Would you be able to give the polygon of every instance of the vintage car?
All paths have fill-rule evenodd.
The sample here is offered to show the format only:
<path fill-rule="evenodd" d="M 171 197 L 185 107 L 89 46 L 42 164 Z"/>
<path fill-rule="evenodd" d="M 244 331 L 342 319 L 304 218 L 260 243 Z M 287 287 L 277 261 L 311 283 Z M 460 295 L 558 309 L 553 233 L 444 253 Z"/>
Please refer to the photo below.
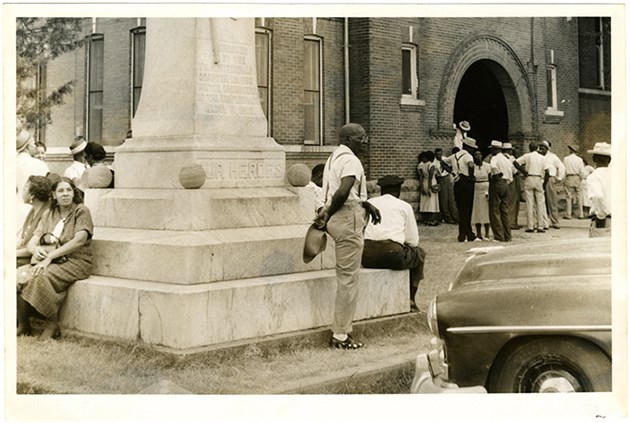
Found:
<path fill-rule="evenodd" d="M 611 329 L 611 238 L 588 238 L 534 243 L 517 246 L 482 249 L 472 253 L 446 292 L 437 296 L 431 303 L 427 316 L 430 329 L 434 336 L 430 353 L 418 355 L 411 393 L 462 392 L 516 393 L 545 392 L 590 392 L 611 391 L 612 378 L 611 363 L 612 350 Z"/>

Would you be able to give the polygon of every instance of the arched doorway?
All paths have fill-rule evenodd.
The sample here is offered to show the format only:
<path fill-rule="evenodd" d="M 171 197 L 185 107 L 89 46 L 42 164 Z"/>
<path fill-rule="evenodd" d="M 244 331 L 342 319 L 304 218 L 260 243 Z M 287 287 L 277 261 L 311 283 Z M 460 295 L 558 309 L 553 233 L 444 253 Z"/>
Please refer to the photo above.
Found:
<path fill-rule="evenodd" d="M 474 63 L 467 69 L 460 82 L 456 96 L 454 110 L 454 122 L 465 120 L 471 124 L 471 131 L 467 134 L 475 139 L 485 157 L 488 152 L 488 146 L 491 140 L 508 141 L 509 121 L 505 95 L 499 80 L 493 71 L 494 66 L 491 60 L 481 60 Z"/>
<path fill-rule="evenodd" d="M 512 48 L 499 37 L 489 34 L 475 34 L 464 40 L 456 47 L 444 69 L 442 80 L 438 94 L 437 111 L 437 128 L 433 135 L 437 138 L 452 138 L 453 134 L 452 124 L 461 120 L 473 121 L 470 117 L 460 117 L 461 112 L 467 113 L 477 107 L 481 107 L 499 97 L 498 93 L 492 96 L 483 90 L 474 89 L 476 84 L 487 84 L 493 87 L 495 92 L 500 89 L 508 116 L 497 119 L 493 116 L 488 116 L 497 122 L 475 124 L 471 121 L 472 129 L 470 136 L 477 139 L 483 147 L 493 138 L 511 142 L 519 154 L 526 152 L 524 146 L 528 140 L 535 140 L 539 138 L 535 107 L 536 102 L 532 82 L 526 68 Z M 490 131 L 475 135 L 476 130 Z M 499 123 L 507 125 L 507 129 L 498 127 Z M 485 114 L 495 113 L 491 111 Z"/>

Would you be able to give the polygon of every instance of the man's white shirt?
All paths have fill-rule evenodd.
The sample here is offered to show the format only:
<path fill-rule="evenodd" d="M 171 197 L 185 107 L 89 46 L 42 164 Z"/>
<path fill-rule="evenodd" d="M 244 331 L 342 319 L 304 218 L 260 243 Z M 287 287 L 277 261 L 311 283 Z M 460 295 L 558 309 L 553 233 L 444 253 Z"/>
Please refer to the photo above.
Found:
<path fill-rule="evenodd" d="M 333 195 L 340 187 L 342 178 L 348 176 L 355 176 L 354 184 L 349 194 L 347 202 L 361 202 L 367 200 L 367 189 L 363 167 L 360 161 L 350 148 L 342 144 L 334 151 L 325 165 L 322 189 L 324 190 L 324 200 L 326 205 L 329 206 Z"/>
<path fill-rule="evenodd" d="M 418 229 L 413 210 L 410 204 L 389 194 L 372 198 L 368 201 L 380 210 L 381 216 L 381 224 L 375 225 L 370 221 L 366 228 L 364 238 L 376 241 L 391 240 L 402 244 L 407 243 L 413 246 L 417 246 L 419 241 Z"/>

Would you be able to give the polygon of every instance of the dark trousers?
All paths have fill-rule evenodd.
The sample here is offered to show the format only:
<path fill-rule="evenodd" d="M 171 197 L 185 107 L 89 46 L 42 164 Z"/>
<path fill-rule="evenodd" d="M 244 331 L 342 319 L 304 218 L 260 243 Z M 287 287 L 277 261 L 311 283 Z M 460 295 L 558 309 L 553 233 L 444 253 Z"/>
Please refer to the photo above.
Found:
<path fill-rule="evenodd" d="M 420 247 L 414 247 L 389 240 L 380 241 L 376 241 L 365 239 L 361 265 L 366 268 L 376 268 L 397 270 L 410 269 L 410 299 L 414 300 L 419 284 L 420 280 L 424 279 L 424 267 L 426 252 Z"/>
<path fill-rule="evenodd" d="M 459 231 L 458 240 L 461 242 L 468 237 L 468 241 L 473 241 L 476 237 L 472 230 L 471 223 L 472 208 L 474 193 L 474 183 L 462 175 L 454 185 L 455 200 L 456 202 L 459 215 Z"/>
<path fill-rule="evenodd" d="M 515 230 L 518 226 L 518 216 L 520 207 L 521 193 L 521 179 L 519 175 L 515 175 L 512 183 L 508 184 L 508 188 L 510 195 L 510 208 L 509 213 L 511 217 L 511 228 Z"/>
<path fill-rule="evenodd" d="M 457 207 L 455 202 L 453 184 L 451 176 L 437 177 L 437 179 L 440 186 L 439 197 L 439 203 L 441 219 L 446 222 L 458 220 L 458 216 Z"/>
<path fill-rule="evenodd" d="M 511 241 L 510 194 L 507 180 L 500 178 L 497 180 L 491 180 L 489 186 L 489 213 L 490 223 L 495 239 L 499 241 Z"/>

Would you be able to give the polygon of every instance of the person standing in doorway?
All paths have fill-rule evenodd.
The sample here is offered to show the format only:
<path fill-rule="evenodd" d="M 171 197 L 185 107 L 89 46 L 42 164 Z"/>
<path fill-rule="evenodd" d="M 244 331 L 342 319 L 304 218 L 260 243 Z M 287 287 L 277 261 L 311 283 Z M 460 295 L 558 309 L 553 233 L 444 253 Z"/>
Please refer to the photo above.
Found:
<path fill-rule="evenodd" d="M 476 140 L 468 137 L 463 139 L 463 150 L 455 154 L 456 172 L 456 180 L 454 186 L 454 191 L 459 217 L 458 242 L 475 241 L 476 236 L 472 230 L 471 223 L 472 208 L 474 193 L 474 186 L 475 182 L 474 171 L 474 163 L 472 154 L 477 150 Z"/>
<path fill-rule="evenodd" d="M 368 140 L 366 132 L 360 124 L 350 123 L 343 126 L 339 132 L 340 145 L 330 156 L 324 168 L 323 185 L 325 205 L 318 214 L 314 223 L 317 228 L 327 231 L 335 242 L 337 289 L 333 315 L 332 334 L 330 345 L 335 348 L 348 349 L 357 349 L 362 347 L 363 343 L 354 339 L 351 335 L 354 316 L 357 302 L 358 276 L 364 244 L 363 234 L 368 218 L 375 224 L 379 224 L 381 219 L 379 210 L 367 201 L 367 190 L 364 169 L 357 155 Z"/>

